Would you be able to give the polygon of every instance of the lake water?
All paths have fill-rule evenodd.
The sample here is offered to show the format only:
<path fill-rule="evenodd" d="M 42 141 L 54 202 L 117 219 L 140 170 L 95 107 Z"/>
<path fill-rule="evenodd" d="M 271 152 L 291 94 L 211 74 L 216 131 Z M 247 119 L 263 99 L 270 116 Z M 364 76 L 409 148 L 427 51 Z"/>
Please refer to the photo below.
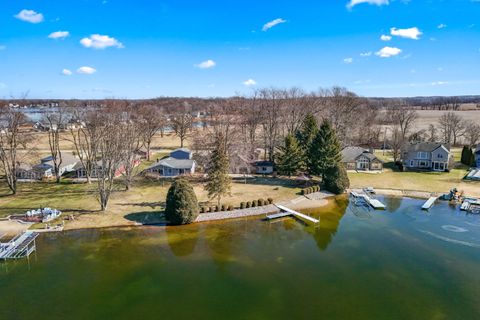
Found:
<path fill-rule="evenodd" d="M 480 215 L 467 215 L 444 203 L 440 203 L 427 212 L 419 210 L 423 201 L 409 199 L 379 198 L 389 206 L 387 211 L 368 211 L 350 204 L 343 198 L 312 214 L 322 219 L 318 227 L 306 226 L 290 218 L 272 223 L 254 219 L 192 225 L 184 227 L 154 227 L 130 229 L 89 230 L 40 235 L 36 259 L 33 255 L 29 265 L 26 260 L 0 265 L 0 319 L 423 319 L 480 319 Z"/>

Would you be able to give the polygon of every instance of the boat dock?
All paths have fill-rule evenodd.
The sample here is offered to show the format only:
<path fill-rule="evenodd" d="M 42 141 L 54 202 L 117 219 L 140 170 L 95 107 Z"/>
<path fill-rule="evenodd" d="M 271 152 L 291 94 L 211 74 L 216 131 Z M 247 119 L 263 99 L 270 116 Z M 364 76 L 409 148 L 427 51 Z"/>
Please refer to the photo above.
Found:
<path fill-rule="evenodd" d="M 353 192 L 349 193 L 355 198 L 358 199 L 362 199 L 368 204 L 372 207 L 377 210 L 384 210 L 386 207 L 383 203 L 376 199 L 366 194 L 363 194 L 351 191 Z"/>
<path fill-rule="evenodd" d="M 422 209 L 425 210 L 427 210 L 431 208 L 433 206 L 435 202 L 438 198 L 439 197 L 431 197 L 422 205 Z"/>
<path fill-rule="evenodd" d="M 35 232 L 30 231 L 26 231 L 23 233 L 18 235 L 14 238 L 8 242 L 0 243 L 0 260 L 6 261 L 8 259 L 18 259 L 26 257 L 28 258 L 36 249 L 36 244 L 35 240 L 39 234 Z"/>
<path fill-rule="evenodd" d="M 460 210 L 465 211 L 472 213 L 480 213 L 480 201 L 479 199 L 471 198 L 466 198 L 461 205 Z"/>
<path fill-rule="evenodd" d="M 275 205 L 279 210 L 280 208 L 280 213 L 278 213 L 265 216 L 267 220 L 272 220 L 280 218 L 289 216 L 293 216 L 301 220 L 310 222 L 315 223 L 315 224 L 320 222 L 319 220 L 304 214 L 298 212 L 284 206 L 275 204 Z"/>

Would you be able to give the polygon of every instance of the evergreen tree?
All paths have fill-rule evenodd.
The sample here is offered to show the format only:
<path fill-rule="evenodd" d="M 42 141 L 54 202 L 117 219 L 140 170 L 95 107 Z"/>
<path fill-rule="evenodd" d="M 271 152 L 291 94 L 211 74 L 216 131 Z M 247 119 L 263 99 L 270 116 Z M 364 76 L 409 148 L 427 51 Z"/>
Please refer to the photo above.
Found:
<path fill-rule="evenodd" d="M 199 210 L 198 202 L 193 188 L 187 180 L 183 179 L 178 179 L 173 182 L 167 193 L 165 215 L 170 224 L 177 225 L 192 223 L 196 218 L 198 216 Z"/>
<path fill-rule="evenodd" d="M 308 160 L 311 168 L 310 174 L 321 175 L 323 180 L 328 169 L 333 167 L 340 163 L 342 158 L 341 153 L 341 148 L 340 143 L 333 128 L 328 120 L 324 120 L 310 147 L 310 155 Z"/>
<path fill-rule="evenodd" d="M 336 194 L 344 193 L 346 189 L 350 186 L 350 182 L 345 168 L 342 163 L 336 163 L 334 166 L 327 169 L 325 175 L 325 179 L 324 183 L 327 190 Z"/>
<path fill-rule="evenodd" d="M 469 166 L 474 167 L 476 166 L 476 160 L 475 153 L 474 153 L 472 148 L 469 148 L 469 159 L 468 164 Z"/>
<path fill-rule="evenodd" d="M 469 160 L 469 156 L 467 155 L 468 149 L 467 151 L 468 147 L 467 146 L 463 146 L 462 152 L 461 155 L 461 163 L 467 165 L 467 163 Z"/>
<path fill-rule="evenodd" d="M 316 119 L 312 113 L 308 113 L 303 120 L 300 129 L 296 133 L 296 138 L 302 150 L 303 163 L 306 167 L 307 172 L 311 171 L 309 164 L 311 163 L 307 160 L 310 158 L 311 145 L 318 131 L 318 124 Z"/>
<path fill-rule="evenodd" d="M 215 148 L 212 153 L 210 166 L 207 170 L 207 183 L 204 190 L 208 191 L 208 197 L 211 199 L 217 199 L 219 206 L 222 196 L 230 195 L 231 185 L 231 179 L 229 175 L 229 160 L 226 149 L 223 136 L 219 135 L 215 142 Z"/>
<path fill-rule="evenodd" d="M 285 140 L 284 146 L 279 148 L 279 152 L 277 156 L 277 164 L 280 174 L 286 175 L 290 176 L 297 173 L 302 167 L 303 161 L 303 154 L 302 150 L 299 145 L 297 140 L 292 134 L 288 134 Z"/>

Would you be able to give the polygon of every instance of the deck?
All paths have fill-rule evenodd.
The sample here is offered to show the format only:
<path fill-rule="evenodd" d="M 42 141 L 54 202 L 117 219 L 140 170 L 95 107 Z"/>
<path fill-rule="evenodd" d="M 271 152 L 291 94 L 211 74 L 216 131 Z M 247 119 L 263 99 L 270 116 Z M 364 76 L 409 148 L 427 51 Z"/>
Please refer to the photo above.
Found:
<path fill-rule="evenodd" d="M 270 220 L 289 216 L 293 216 L 301 220 L 310 222 L 315 223 L 315 224 L 321 222 L 317 219 L 309 216 L 298 212 L 284 206 L 275 204 L 276 207 L 281 210 L 281 212 L 276 214 L 268 215 L 267 214 L 267 219 Z"/>
<path fill-rule="evenodd" d="M 27 231 L 17 236 L 8 242 L 0 243 L 0 260 L 15 259 L 19 259 L 24 257 L 28 257 L 30 254 L 36 250 L 36 245 L 35 240 L 39 234 L 31 231 Z"/>
<path fill-rule="evenodd" d="M 361 199 L 362 199 L 372 207 L 377 210 L 384 210 L 386 207 L 383 203 L 376 199 L 371 197 L 368 195 L 355 192 L 352 191 L 351 194 L 354 198 Z"/>
<path fill-rule="evenodd" d="M 431 208 L 433 206 L 435 202 L 438 198 L 439 197 L 431 197 L 422 205 L 422 209 L 425 210 L 427 210 Z"/>

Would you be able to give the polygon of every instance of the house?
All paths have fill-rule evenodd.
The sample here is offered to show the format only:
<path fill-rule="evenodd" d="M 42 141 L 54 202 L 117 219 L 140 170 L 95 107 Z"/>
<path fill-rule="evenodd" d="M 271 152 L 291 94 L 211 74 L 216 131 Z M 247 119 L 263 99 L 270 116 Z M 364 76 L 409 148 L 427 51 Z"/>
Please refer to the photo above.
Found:
<path fill-rule="evenodd" d="M 447 171 L 453 158 L 452 157 L 449 144 L 430 142 L 417 142 L 406 144 L 402 149 L 402 163 L 404 168 L 410 170 Z"/>
<path fill-rule="evenodd" d="M 253 163 L 256 173 L 259 174 L 272 174 L 274 171 L 274 163 L 270 161 L 257 161 Z"/>
<path fill-rule="evenodd" d="M 479 168 L 480 168 L 480 145 L 479 143 L 476 147 L 475 151 L 476 167 Z"/>
<path fill-rule="evenodd" d="M 156 174 L 165 177 L 174 177 L 187 174 L 194 174 L 196 166 L 196 161 L 192 159 L 192 152 L 185 148 L 181 148 L 175 150 L 170 153 L 169 157 L 159 160 L 146 169 L 145 172 Z"/>
<path fill-rule="evenodd" d="M 360 147 L 346 147 L 341 151 L 342 157 L 342 162 L 347 170 L 364 171 L 374 171 L 381 172 L 383 169 L 383 161 L 381 160 L 368 150 Z"/>
<path fill-rule="evenodd" d="M 55 175 L 54 171 L 54 167 L 53 158 L 49 156 L 42 159 L 40 159 L 40 163 L 35 165 L 21 164 L 17 170 L 16 175 L 19 180 L 39 180 L 51 178 Z M 74 171 L 79 159 L 72 155 L 68 154 L 62 154 L 62 162 L 59 168 L 59 172 L 60 176 L 68 172 Z"/>
<path fill-rule="evenodd" d="M 87 177 L 87 173 L 82 163 L 80 161 L 74 168 L 76 178 L 81 179 L 86 179 Z M 98 171 L 102 169 L 102 160 L 98 160 L 95 167 L 92 170 L 92 172 L 90 178 L 96 179 L 98 176 Z M 115 176 L 115 178 L 119 177 L 125 173 L 126 170 L 123 164 L 122 166 L 121 164 L 115 172 L 114 178 Z M 140 158 L 138 155 L 133 161 L 133 167 L 137 167 L 141 162 Z"/>

